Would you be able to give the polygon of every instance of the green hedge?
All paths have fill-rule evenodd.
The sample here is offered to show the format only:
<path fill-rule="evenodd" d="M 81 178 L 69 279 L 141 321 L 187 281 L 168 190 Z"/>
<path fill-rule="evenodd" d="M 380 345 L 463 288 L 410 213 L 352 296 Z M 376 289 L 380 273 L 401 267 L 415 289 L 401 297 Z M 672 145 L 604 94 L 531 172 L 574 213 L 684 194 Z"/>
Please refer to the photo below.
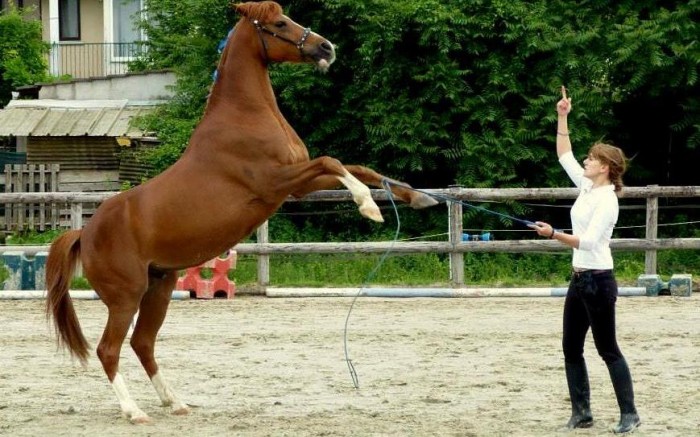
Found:
<path fill-rule="evenodd" d="M 696 185 L 695 169 L 700 141 L 700 44 L 700 1 L 677 2 L 637 1 L 572 3 L 564 0 L 369 0 L 294 0 L 284 3 L 289 16 L 335 42 L 339 59 L 324 76 L 310 66 L 274 65 L 270 72 L 282 111 L 310 148 L 312 156 L 331 155 L 346 163 L 361 163 L 420 187 L 445 187 L 453 183 L 469 187 L 529 187 L 570 186 L 554 154 L 555 106 L 561 84 L 567 85 L 574 107 L 570 122 L 575 153 L 584 154 L 591 143 L 602 138 L 622 146 L 633 159 L 626 179 L 627 185 Z M 141 68 L 175 68 L 178 75 L 177 98 L 147 122 L 147 129 L 157 131 L 164 144 L 147 158 L 160 171 L 179 157 L 203 110 L 212 75 L 218 61 L 217 45 L 237 19 L 226 0 L 146 0 L 151 22 L 144 25 L 149 34 L 149 57 L 135 65 Z M 500 212 L 567 225 L 567 215 L 514 202 L 487 206 Z M 404 218 L 404 229 L 419 233 L 445 229 L 441 211 Z M 466 212 L 467 227 L 494 229 L 514 226 L 508 220 L 470 210 Z M 350 228 L 343 216 L 316 219 L 311 227 L 302 219 L 288 219 L 298 227 L 327 229 L 329 235 Z M 379 229 L 360 224 L 354 235 L 381 234 Z M 643 216 L 627 214 L 634 223 L 643 223 Z M 697 219 L 697 210 L 690 210 L 689 219 Z"/>

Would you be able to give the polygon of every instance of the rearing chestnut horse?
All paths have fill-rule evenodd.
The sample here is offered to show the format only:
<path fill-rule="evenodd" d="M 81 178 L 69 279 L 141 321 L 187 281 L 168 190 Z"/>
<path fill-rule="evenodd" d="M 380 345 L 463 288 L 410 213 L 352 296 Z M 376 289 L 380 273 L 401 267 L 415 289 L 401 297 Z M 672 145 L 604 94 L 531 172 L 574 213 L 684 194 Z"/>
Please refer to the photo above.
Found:
<path fill-rule="evenodd" d="M 341 184 L 349 189 L 362 215 L 376 221 L 383 220 L 366 184 L 381 186 L 382 176 L 362 166 L 344 166 L 337 160 L 326 156 L 310 160 L 306 147 L 280 112 L 271 85 L 267 68 L 269 62 L 313 63 L 324 71 L 335 61 L 334 45 L 288 18 L 276 2 L 238 4 L 235 9 L 242 16 L 229 38 L 220 60 L 218 72 L 203 118 L 192 134 L 188 147 L 176 163 L 158 176 L 139 186 L 106 200 L 83 229 L 65 232 L 52 244 L 47 262 L 47 316 L 53 316 L 58 339 L 84 366 L 88 357 L 88 343 L 83 335 L 68 292 L 76 263 L 81 260 L 84 274 L 108 308 L 108 320 L 96 352 L 125 415 L 135 423 L 151 420 L 131 398 L 119 369 L 120 351 L 133 317 L 139 314 L 130 342 L 163 404 L 171 407 L 174 414 L 186 414 L 190 409 L 174 393 L 163 377 L 154 357 L 154 342 L 165 317 L 179 270 L 200 264 L 226 251 L 252 232 L 278 209 L 289 195 L 300 197 L 315 190 L 335 188 Z M 423 194 L 392 184 L 393 194 L 417 209 L 437 203 Z"/>

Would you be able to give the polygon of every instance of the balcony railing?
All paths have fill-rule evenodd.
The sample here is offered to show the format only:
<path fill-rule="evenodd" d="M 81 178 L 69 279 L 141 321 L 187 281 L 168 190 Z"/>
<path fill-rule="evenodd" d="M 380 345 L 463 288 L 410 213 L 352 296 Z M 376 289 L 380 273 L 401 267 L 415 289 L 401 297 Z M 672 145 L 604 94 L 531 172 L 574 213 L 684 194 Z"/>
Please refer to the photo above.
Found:
<path fill-rule="evenodd" d="M 55 76 L 69 76 L 73 78 L 83 78 L 102 77 L 128 73 L 128 62 L 138 57 L 144 49 L 143 45 L 136 42 L 132 43 L 68 43 L 62 42 L 52 44 L 49 57 L 50 75 Z"/>

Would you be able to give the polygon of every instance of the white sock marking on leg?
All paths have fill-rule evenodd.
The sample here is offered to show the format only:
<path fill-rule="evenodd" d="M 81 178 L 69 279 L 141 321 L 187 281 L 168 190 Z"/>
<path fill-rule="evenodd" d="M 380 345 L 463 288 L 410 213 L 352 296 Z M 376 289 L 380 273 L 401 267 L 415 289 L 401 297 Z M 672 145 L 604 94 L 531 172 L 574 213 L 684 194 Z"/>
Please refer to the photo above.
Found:
<path fill-rule="evenodd" d="M 189 409 L 186 404 L 182 403 L 174 393 L 163 377 L 160 372 L 154 375 L 151 379 L 153 385 L 164 406 L 172 406 L 173 411 L 180 411 Z"/>
<path fill-rule="evenodd" d="M 133 420 L 136 419 L 148 419 L 148 417 L 136 404 L 131 397 L 127 388 L 124 380 L 120 374 L 117 372 L 112 383 L 112 387 L 118 399 L 122 412 L 129 418 Z"/>

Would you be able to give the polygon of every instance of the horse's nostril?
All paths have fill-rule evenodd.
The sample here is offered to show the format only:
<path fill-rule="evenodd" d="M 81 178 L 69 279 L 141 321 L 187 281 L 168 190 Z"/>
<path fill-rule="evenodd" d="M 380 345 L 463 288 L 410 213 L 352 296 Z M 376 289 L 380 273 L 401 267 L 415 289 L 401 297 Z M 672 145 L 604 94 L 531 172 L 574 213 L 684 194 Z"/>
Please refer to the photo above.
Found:
<path fill-rule="evenodd" d="M 329 52 L 329 53 L 333 51 L 333 46 L 330 42 L 326 41 L 323 41 L 320 46 L 324 51 Z"/>

